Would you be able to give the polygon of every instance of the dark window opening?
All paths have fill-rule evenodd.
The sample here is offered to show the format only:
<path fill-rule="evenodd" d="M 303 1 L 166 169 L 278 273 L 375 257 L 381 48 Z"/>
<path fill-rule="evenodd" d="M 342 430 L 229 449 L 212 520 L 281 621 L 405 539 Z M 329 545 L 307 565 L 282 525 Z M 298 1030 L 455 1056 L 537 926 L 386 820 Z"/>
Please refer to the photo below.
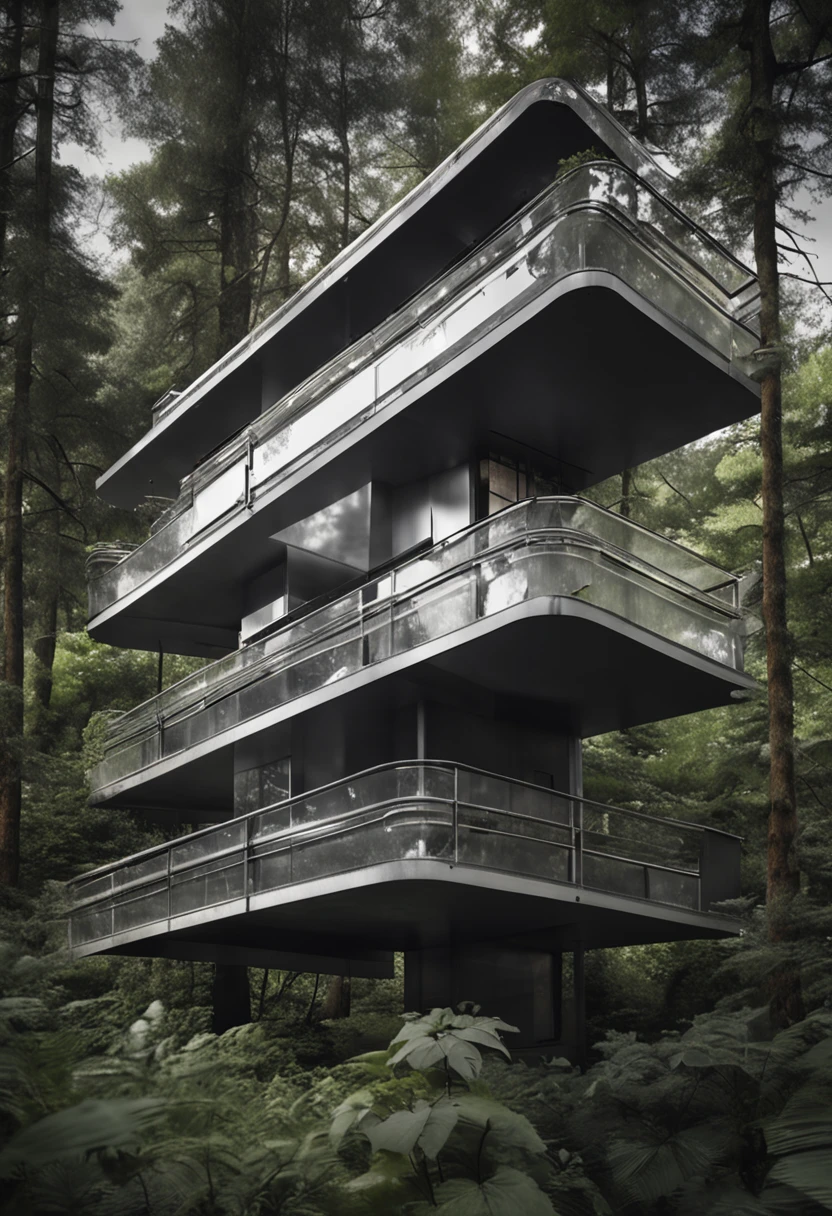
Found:
<path fill-rule="evenodd" d="M 491 450 L 479 460 L 478 506 L 477 517 L 482 518 L 496 513 L 524 499 L 570 493 L 558 471 L 533 455 L 524 453 L 512 454 L 506 451 Z"/>

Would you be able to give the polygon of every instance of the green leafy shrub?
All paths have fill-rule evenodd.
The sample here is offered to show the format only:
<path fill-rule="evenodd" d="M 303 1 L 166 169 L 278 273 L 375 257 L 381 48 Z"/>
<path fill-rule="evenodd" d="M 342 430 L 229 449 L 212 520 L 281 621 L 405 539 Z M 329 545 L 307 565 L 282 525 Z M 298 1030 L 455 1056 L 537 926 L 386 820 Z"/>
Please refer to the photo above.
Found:
<path fill-rule="evenodd" d="M 366 1074 L 367 1084 L 340 1104 L 334 1111 L 329 1135 L 334 1145 L 348 1152 L 351 1138 L 364 1137 L 372 1150 L 368 1168 L 345 1185 L 346 1212 L 411 1212 L 415 1216 L 434 1211 L 461 1216 L 499 1216 L 521 1211 L 533 1216 L 552 1216 L 554 1210 L 544 1189 L 550 1173 L 545 1146 L 527 1119 L 494 1100 L 478 1082 L 483 1064 L 482 1048 L 509 1055 L 498 1033 L 516 1030 L 499 1019 L 477 1016 L 477 1007 L 461 1007 L 459 1013 L 449 1008 L 432 1010 L 427 1016 L 409 1015 L 386 1051 L 373 1053 L 354 1062 Z"/>
<path fill-rule="evenodd" d="M 667 1032 L 654 1043 L 641 1042 L 634 1033 L 610 1032 L 597 1048 L 602 1058 L 586 1075 L 556 1066 L 491 1068 L 489 1079 L 493 1090 L 511 1107 L 524 1109 L 540 1132 L 579 1156 L 586 1172 L 615 1211 L 645 1216 L 711 1214 L 761 1216 L 775 1212 L 809 1216 L 832 1209 L 832 1014 L 821 1010 L 770 1039 L 761 1038 L 767 1025 L 766 1010 L 703 1014 L 686 1033 Z"/>

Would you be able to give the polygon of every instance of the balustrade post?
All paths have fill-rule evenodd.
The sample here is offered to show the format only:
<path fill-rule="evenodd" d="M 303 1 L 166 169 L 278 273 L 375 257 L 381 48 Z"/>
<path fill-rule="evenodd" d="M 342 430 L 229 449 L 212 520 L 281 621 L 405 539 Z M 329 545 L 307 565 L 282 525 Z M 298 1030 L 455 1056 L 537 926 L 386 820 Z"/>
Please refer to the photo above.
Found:
<path fill-rule="evenodd" d="M 454 786 L 453 809 L 453 828 L 454 850 L 454 864 L 458 864 L 459 852 L 458 827 L 458 807 L 459 771 L 458 766 L 454 765 Z"/>
<path fill-rule="evenodd" d="M 585 983 L 585 948 L 582 941 L 577 941 L 573 948 L 573 986 L 575 1041 L 576 1061 L 582 1073 L 586 1071 L 587 1061 Z"/>
<path fill-rule="evenodd" d="M 574 882 L 576 886 L 582 886 L 583 878 L 582 851 L 583 823 L 583 801 L 577 800 L 577 828 L 575 824 L 574 803 L 572 812 L 573 818 L 573 852 Z"/>
<path fill-rule="evenodd" d="M 250 893 L 252 885 L 250 875 L 250 857 L 251 817 L 247 817 L 245 821 L 245 829 L 243 851 L 244 887 L 243 893 L 248 908 Z"/>

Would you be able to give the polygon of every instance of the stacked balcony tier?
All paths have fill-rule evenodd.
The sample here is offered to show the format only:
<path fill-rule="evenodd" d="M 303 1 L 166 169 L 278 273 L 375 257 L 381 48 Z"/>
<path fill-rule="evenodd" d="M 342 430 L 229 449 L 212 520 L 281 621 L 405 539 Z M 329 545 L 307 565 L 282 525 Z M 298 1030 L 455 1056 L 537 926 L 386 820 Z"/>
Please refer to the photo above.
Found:
<path fill-rule="evenodd" d="M 691 936 L 719 936 L 736 931 L 736 923 L 714 906 L 739 895 L 740 839 L 711 829 L 615 808 L 461 765 L 438 761 L 415 761 L 386 765 L 137 855 L 77 879 L 71 886 L 70 944 L 78 954 L 106 951 L 188 957 L 219 957 L 233 947 L 237 960 L 264 961 L 277 949 L 352 958 L 354 974 L 376 974 L 374 950 L 419 949 L 448 944 L 451 924 L 456 944 L 515 933 L 555 932 L 558 926 L 580 924 L 584 941 L 596 945 Z"/>
<path fill-rule="evenodd" d="M 476 252 L 226 443 L 183 480 L 179 497 L 144 544 L 90 581 L 90 632 L 102 641 L 213 656 L 235 647 L 240 618 L 239 590 L 256 569 L 275 534 L 372 480 L 399 486 L 465 461 L 497 433 L 552 455 L 567 485 L 577 490 L 756 411 L 758 391 L 749 376 L 758 339 L 738 318 L 752 308 L 756 289 L 747 272 L 622 166 L 601 162 L 581 167 L 562 177 Z"/>
<path fill-rule="evenodd" d="M 228 419 L 249 422 L 357 338 L 372 329 L 482 240 L 554 179 L 560 161 L 591 147 L 623 164 L 662 191 L 669 180 L 649 153 L 632 139 L 614 118 L 579 88 L 564 81 L 544 80 L 526 88 L 497 112 L 447 160 L 235 348 L 181 393 L 167 392 L 154 408 L 153 429 L 99 480 L 103 497 L 120 506 L 133 506 L 146 495 L 176 495 L 178 482 L 204 453 L 221 443 L 233 428 Z"/>
<path fill-rule="evenodd" d="M 199 671 L 113 722 L 102 761 L 92 773 L 93 800 L 173 807 L 182 796 L 180 769 L 195 766 L 187 780 L 196 780 L 207 756 L 322 702 L 407 669 L 430 665 L 503 692 L 547 698 L 564 709 L 563 729 L 586 735 L 726 702 L 734 692 L 755 687 L 742 671 L 745 628 L 739 605 L 739 580 L 697 555 L 612 512 L 575 497 L 530 499 L 472 526 L 423 554 Z"/>

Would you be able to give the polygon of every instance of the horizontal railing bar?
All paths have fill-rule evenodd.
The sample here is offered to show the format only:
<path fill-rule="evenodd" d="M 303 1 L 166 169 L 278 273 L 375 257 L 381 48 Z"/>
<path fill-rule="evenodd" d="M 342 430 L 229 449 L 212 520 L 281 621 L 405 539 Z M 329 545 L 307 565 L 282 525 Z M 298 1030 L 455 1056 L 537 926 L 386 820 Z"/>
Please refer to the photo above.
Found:
<path fill-rule="evenodd" d="M 282 807 L 289 808 L 333 790 L 355 784 L 362 779 L 383 771 L 394 772 L 419 770 L 453 773 L 455 769 L 507 783 L 514 787 L 528 788 L 562 801 L 570 802 L 595 809 L 604 814 L 619 814 L 678 829 L 683 828 L 702 834 L 707 831 L 726 838 L 742 840 L 741 836 L 716 828 L 661 816 L 652 816 L 645 812 L 600 803 L 582 796 L 560 791 L 470 765 L 457 765 L 450 761 L 431 760 L 426 762 L 412 761 L 401 761 L 376 765 L 345 778 L 341 778 L 308 792 L 229 819 L 228 824 L 244 822 Z M 197 831 L 139 852 L 121 862 L 100 867 L 85 873 L 70 883 L 82 883 L 116 872 L 124 867 L 166 852 L 177 844 L 187 840 L 195 840 L 217 831 L 217 825 L 213 824 Z M 479 809 L 492 811 L 501 809 L 483 806 Z M 433 797 L 425 795 L 406 795 L 402 797 Z M 507 809 L 499 812 L 505 814 L 517 814 Z M 474 809 L 477 804 L 459 803 Z"/>
<path fill-rule="evenodd" d="M 219 866 L 203 875 L 195 874 L 197 878 L 220 874 L 282 854 L 291 854 L 293 847 L 348 834 L 383 822 L 390 817 L 389 813 L 359 825 L 349 824 L 314 836 L 308 835 L 299 838 L 288 838 L 285 844 L 246 856 L 246 848 L 241 845 L 235 850 L 235 859 L 224 866 Z M 156 884 L 159 880 L 155 878 L 145 882 L 137 881 L 76 906 L 92 908 L 99 904 L 109 907 L 125 908 L 153 895 L 162 894 L 168 889 L 168 884 L 155 891 L 142 893 L 126 899 L 121 897 L 127 892 Z M 639 868 L 677 874 L 685 877 L 700 878 L 699 872 L 679 866 L 669 866 L 647 859 L 636 859 L 612 853 L 583 849 L 582 854 Z M 463 825 L 477 835 L 516 840 L 528 843 L 542 843 L 574 854 L 576 846 L 568 841 L 560 841 L 545 837 L 509 832 L 502 829 L 474 828 Z M 423 819 L 421 823 L 425 826 L 449 827 L 448 821 Z M 175 872 L 181 874 L 197 871 L 205 861 Z M 506 872 L 522 875 L 527 872 L 507 865 Z M 425 860 L 445 860 L 440 855 L 429 855 Z M 479 864 L 463 860 L 460 864 Z M 293 881 L 280 886 L 295 885 Z M 170 883 L 170 887 L 183 884 Z M 246 897 L 242 894 L 233 898 Z"/>
<path fill-rule="evenodd" d="M 643 859 L 633 859 L 622 855 L 602 852 L 595 850 L 583 848 L 582 853 L 584 857 L 593 856 L 642 868 L 654 869 L 670 873 L 676 873 L 688 877 L 701 878 L 701 873 L 697 870 L 690 870 L 686 868 L 663 865 L 661 863 Z"/>
<path fill-rule="evenodd" d="M 228 894 L 223 898 L 203 902 L 198 907 L 180 912 L 162 915 L 123 930 L 115 930 L 84 940 L 88 942 L 164 922 L 249 897 L 243 892 L 239 894 Z M 546 878 L 539 874 L 514 868 L 505 868 L 473 860 L 454 861 L 455 865 L 468 865 L 480 869 L 485 869 L 497 873 L 509 873 L 519 877 Z M 496 831 L 488 834 L 537 843 L 545 843 L 569 853 L 575 853 L 574 846 L 532 837 L 520 836 L 510 833 Z M 700 878 L 696 872 L 645 863 L 635 863 L 643 869 L 658 870 L 683 877 Z M 562 882 L 575 887 L 608 892 L 609 888 L 585 882 L 575 883 L 573 879 L 556 877 L 550 881 Z M 312 877 L 318 878 L 337 875 L 364 868 L 367 863 L 354 862 L 341 869 L 333 870 Z M 280 884 L 279 888 L 264 888 L 262 893 L 275 889 L 281 889 L 299 885 L 310 878 L 295 878 Z M 140 902 L 140 897 L 106 905 L 115 909 L 129 908 L 133 904 Z M 419 860 L 449 862 L 449 858 L 431 855 L 421 858 L 411 858 L 407 860 Z M 262 856 L 269 857 L 292 850 L 288 844 L 285 849 L 276 849 Z M 610 855 L 592 853 L 605 859 L 627 862 L 631 859 L 617 858 Z M 642 899 L 649 903 L 659 902 L 646 897 L 627 894 L 625 898 Z M 230 865 L 215 872 L 222 873 L 231 868 Z M 255 891 L 248 894 L 258 895 L 262 892 Z"/>

